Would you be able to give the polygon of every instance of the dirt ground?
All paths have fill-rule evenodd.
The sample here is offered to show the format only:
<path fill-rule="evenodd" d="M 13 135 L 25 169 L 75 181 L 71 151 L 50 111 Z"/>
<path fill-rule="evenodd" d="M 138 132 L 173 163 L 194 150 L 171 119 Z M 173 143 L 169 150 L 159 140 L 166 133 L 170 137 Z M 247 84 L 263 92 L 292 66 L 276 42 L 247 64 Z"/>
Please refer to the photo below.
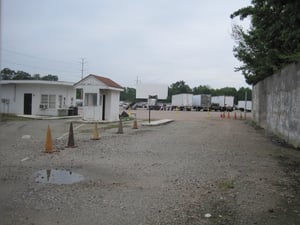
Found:
<path fill-rule="evenodd" d="M 123 122 L 124 134 L 117 134 L 118 124 L 99 124 L 100 140 L 90 140 L 95 131 L 94 125 L 73 120 L 75 148 L 66 148 L 71 120 L 4 120 L 0 122 L 0 224 L 45 225 L 63 224 L 68 225 L 90 225 L 101 224 L 105 225 L 198 224 L 229 225 L 240 224 L 285 225 L 300 224 L 300 151 L 287 146 L 277 138 L 256 127 L 247 116 L 248 120 L 235 120 L 232 113 L 230 119 L 220 119 L 220 113 L 194 112 L 171 112 L 151 111 L 151 119 L 175 119 L 172 123 L 156 127 L 141 126 L 142 121 L 148 119 L 148 111 L 139 110 L 129 112 L 138 118 L 138 129 L 132 129 L 133 121 Z M 47 180 L 57 170 L 67 171 L 71 174 L 81 174 L 84 180 L 71 184 L 56 184 L 38 181 L 41 169 L 47 171 Z M 50 154 L 44 153 L 47 125 L 51 127 L 53 143 L 57 152 Z"/>

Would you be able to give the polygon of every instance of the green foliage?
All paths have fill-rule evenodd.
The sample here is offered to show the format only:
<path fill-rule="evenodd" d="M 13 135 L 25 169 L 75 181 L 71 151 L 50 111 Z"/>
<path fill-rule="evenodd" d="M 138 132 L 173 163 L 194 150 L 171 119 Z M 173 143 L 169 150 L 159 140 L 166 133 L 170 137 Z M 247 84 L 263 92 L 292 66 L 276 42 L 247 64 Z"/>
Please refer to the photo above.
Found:
<path fill-rule="evenodd" d="M 47 76 L 41 77 L 41 80 L 56 81 L 58 81 L 58 76 L 49 74 Z"/>
<path fill-rule="evenodd" d="M 136 90 L 137 89 L 128 87 L 123 89 L 125 90 L 122 92 L 121 92 L 120 96 L 120 100 L 123 101 L 134 102 L 136 98 Z"/>
<path fill-rule="evenodd" d="M 170 87 L 168 89 L 168 96 L 167 101 L 170 102 L 171 100 L 171 96 L 174 95 L 182 93 L 192 93 L 192 89 L 184 82 L 186 81 L 181 81 L 183 80 L 179 81 L 178 81 L 170 85 Z"/>
<path fill-rule="evenodd" d="M 32 75 L 26 72 L 22 71 L 17 71 L 17 72 L 8 68 L 5 68 L 1 70 L 1 79 L 4 80 L 43 80 L 54 81 L 58 81 L 58 76 L 49 74 L 49 75 L 41 77 L 40 74 L 36 74 Z"/>
<path fill-rule="evenodd" d="M 240 100 L 245 100 L 245 94 L 247 91 L 247 100 L 251 101 L 252 99 L 252 90 L 249 88 L 247 88 L 241 87 L 237 92 L 236 98 L 238 102 Z"/>
<path fill-rule="evenodd" d="M 251 20 L 251 26 L 249 30 L 245 31 L 238 25 L 233 26 L 233 37 L 237 43 L 233 50 L 235 57 L 244 64 L 236 69 L 237 71 L 241 71 L 245 77 L 248 84 L 255 84 L 278 71 L 286 65 L 291 63 L 296 62 L 300 59 L 300 0 L 290 0 L 286 1 L 280 0 L 252 0 L 252 5 L 238 10 L 231 15 L 231 19 L 238 16 L 242 20 L 250 16 Z"/>
<path fill-rule="evenodd" d="M 31 80 L 32 78 L 30 74 L 26 72 L 22 71 L 17 71 L 12 79 L 15 80 Z"/>
<path fill-rule="evenodd" d="M 192 93 L 192 89 L 184 82 L 186 81 L 181 81 L 183 80 L 179 81 L 178 81 L 170 85 L 171 94 L 173 95 L 181 93 Z"/>
<path fill-rule="evenodd" d="M 198 94 L 213 94 L 213 90 L 207 85 L 201 85 L 197 87 L 194 87 L 193 90 L 193 94 L 197 95 Z"/>
<path fill-rule="evenodd" d="M 1 72 L 1 79 L 4 80 L 12 80 L 16 73 L 16 72 L 8 68 L 4 68 Z"/>

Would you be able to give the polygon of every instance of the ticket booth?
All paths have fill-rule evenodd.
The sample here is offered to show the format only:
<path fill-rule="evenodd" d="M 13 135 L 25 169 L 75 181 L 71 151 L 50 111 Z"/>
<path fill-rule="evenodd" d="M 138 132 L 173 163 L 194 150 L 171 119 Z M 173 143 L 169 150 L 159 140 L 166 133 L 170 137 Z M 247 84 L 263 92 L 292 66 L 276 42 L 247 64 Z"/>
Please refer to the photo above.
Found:
<path fill-rule="evenodd" d="M 94 75 L 89 75 L 80 81 L 75 84 L 74 87 L 81 92 L 82 104 L 82 110 L 83 108 L 82 115 L 83 119 L 89 121 L 117 121 L 119 118 L 119 108 L 120 92 L 124 90 L 120 85 L 108 78 L 100 76 Z"/>

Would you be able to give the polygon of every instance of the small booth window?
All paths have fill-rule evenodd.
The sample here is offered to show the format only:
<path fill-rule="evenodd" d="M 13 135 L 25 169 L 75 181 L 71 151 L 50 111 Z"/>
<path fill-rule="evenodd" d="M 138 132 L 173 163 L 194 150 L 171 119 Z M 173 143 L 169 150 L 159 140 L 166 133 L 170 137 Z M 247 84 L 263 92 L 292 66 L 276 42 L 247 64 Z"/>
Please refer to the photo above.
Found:
<path fill-rule="evenodd" d="M 85 93 L 85 106 L 97 106 L 97 93 Z"/>

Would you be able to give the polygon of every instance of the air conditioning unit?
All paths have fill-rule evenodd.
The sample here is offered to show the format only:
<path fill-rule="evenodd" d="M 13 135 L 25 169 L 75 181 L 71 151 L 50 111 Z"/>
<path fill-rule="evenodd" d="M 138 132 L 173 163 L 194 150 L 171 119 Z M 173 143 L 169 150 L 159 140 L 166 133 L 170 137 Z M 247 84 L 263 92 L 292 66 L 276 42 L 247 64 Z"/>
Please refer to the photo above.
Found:
<path fill-rule="evenodd" d="M 44 110 L 48 108 L 48 105 L 46 104 L 40 104 L 40 109 Z"/>
<path fill-rule="evenodd" d="M 9 104 L 10 100 L 5 98 L 3 98 L 2 97 L 1 102 L 5 104 Z"/>

